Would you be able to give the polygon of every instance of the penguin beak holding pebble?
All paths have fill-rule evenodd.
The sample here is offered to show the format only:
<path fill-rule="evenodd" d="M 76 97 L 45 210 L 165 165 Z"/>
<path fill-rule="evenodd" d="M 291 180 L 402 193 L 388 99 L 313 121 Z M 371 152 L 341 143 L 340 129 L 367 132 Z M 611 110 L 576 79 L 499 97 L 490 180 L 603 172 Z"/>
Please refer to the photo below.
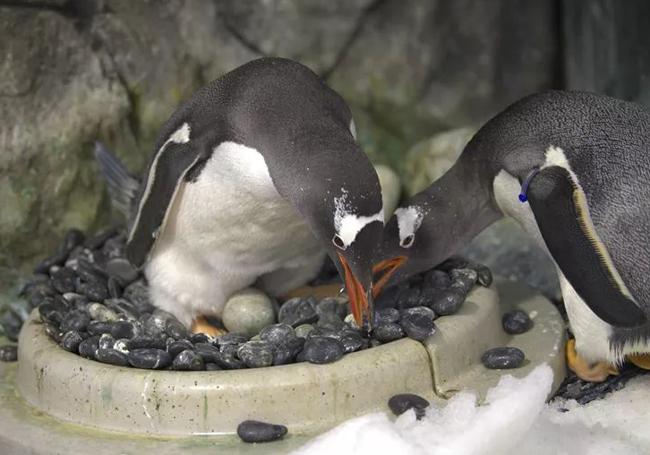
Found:
<path fill-rule="evenodd" d="M 353 243 L 346 247 L 342 237 L 336 234 L 333 238 L 334 251 L 330 252 L 330 256 L 336 256 L 334 260 L 340 275 L 344 279 L 345 287 L 349 300 L 350 309 L 357 325 L 367 331 L 371 331 L 374 312 L 373 301 L 372 265 L 373 255 L 377 248 L 378 242 L 382 235 L 383 223 L 376 220 L 363 227 L 358 233 Z"/>

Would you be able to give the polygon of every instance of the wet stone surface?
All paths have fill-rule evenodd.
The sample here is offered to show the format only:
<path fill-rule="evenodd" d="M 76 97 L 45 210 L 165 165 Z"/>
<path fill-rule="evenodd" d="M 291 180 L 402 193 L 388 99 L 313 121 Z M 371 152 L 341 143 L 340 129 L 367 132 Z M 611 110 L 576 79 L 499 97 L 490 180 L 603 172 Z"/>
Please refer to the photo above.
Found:
<path fill-rule="evenodd" d="M 519 310 L 514 310 L 504 314 L 502 318 L 502 326 L 505 332 L 509 334 L 521 334 L 530 330 L 534 323 L 526 312 Z"/>
<path fill-rule="evenodd" d="M 251 443 L 268 442 L 280 439 L 287 434 L 288 430 L 286 426 L 251 420 L 247 420 L 239 424 L 237 430 L 238 436 L 245 442 Z"/>
<path fill-rule="evenodd" d="M 272 324 L 267 324 L 252 334 L 232 332 L 215 338 L 204 334 L 191 334 L 172 314 L 154 307 L 149 299 L 147 283 L 141 271 L 131 265 L 125 257 L 125 234 L 117 229 L 111 229 L 89 238 L 77 230 L 69 231 L 60 250 L 37 265 L 33 279 L 24 286 L 22 293 L 26 307 L 16 306 L 0 316 L 0 332 L 15 342 L 22 324 L 31 310 L 38 307 L 44 330 L 50 338 L 64 349 L 89 359 L 108 364 L 147 369 L 164 369 L 186 371 L 208 370 L 212 371 L 264 367 L 305 361 L 320 364 L 333 362 L 348 354 L 407 337 L 422 341 L 435 332 L 435 319 L 443 315 L 452 315 L 460 309 L 467 295 L 475 285 L 490 285 L 492 278 L 489 269 L 460 258 L 453 258 L 434 269 L 387 289 L 376 299 L 375 330 L 369 335 L 362 332 L 350 317 L 346 297 L 317 299 L 313 297 L 290 299 L 282 304 Z M 336 282 L 336 268 L 323 266 L 323 275 L 314 282 Z"/>
<path fill-rule="evenodd" d="M 513 347 L 498 347 L 487 350 L 480 359 L 485 367 L 491 369 L 511 369 L 520 367 L 526 358 L 524 352 L 517 348 Z"/>
<path fill-rule="evenodd" d="M 414 409 L 417 419 L 419 420 L 424 417 L 426 408 L 429 406 L 429 402 L 421 396 L 413 394 L 399 394 L 389 398 L 388 405 L 394 415 L 398 416 L 410 409 Z"/>

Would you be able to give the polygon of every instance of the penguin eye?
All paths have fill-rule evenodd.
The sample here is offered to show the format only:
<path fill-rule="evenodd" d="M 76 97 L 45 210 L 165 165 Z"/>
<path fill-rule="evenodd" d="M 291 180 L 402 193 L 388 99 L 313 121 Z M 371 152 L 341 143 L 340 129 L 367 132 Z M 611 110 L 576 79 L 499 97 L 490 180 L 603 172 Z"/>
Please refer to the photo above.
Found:
<path fill-rule="evenodd" d="M 406 237 L 400 242 L 400 246 L 404 248 L 410 248 L 412 245 L 414 241 L 414 234 L 411 234 Z"/>
<path fill-rule="evenodd" d="M 336 233 L 332 239 L 332 243 L 338 248 L 342 250 L 346 250 L 346 246 L 344 242 L 341 237 L 337 234 Z"/>

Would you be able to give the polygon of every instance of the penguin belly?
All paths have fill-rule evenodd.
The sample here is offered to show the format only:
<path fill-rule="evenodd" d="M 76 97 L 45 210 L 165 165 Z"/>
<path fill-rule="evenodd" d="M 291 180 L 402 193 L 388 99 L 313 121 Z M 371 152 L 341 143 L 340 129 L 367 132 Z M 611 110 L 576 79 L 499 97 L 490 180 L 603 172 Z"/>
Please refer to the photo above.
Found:
<path fill-rule="evenodd" d="M 152 300 L 155 305 L 174 314 L 187 326 L 197 314 L 210 314 L 220 316 L 226 301 L 233 293 L 254 283 L 259 277 L 284 269 L 295 269 L 298 279 L 293 279 L 292 286 L 303 284 L 317 274 L 325 254 L 302 217 L 275 189 L 262 155 L 254 149 L 232 142 L 224 142 L 217 146 L 196 179 L 181 184 L 150 255 L 145 271 L 150 286 Z M 275 292 L 288 291 L 276 283 Z"/>
<path fill-rule="evenodd" d="M 576 340 L 576 349 L 580 356 L 589 362 L 608 361 L 614 363 L 621 357 L 610 349 L 610 338 L 613 332 L 612 326 L 598 318 L 573 288 L 557 265 L 556 269 L 564 302 L 571 328 Z M 519 181 L 505 170 L 501 170 L 494 179 L 493 186 L 495 199 L 503 214 L 512 218 L 525 230 L 548 255 L 553 260 L 552 256 L 547 248 L 529 204 L 520 202 L 518 198 L 521 187 Z"/>

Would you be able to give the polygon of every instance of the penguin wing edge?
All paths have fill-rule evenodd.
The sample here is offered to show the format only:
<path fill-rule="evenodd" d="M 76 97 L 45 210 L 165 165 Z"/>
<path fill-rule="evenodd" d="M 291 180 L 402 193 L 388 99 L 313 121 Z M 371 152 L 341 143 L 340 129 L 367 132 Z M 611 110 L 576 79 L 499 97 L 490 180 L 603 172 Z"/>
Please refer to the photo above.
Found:
<path fill-rule="evenodd" d="M 566 278 L 583 300 L 596 315 L 608 324 L 619 327 L 635 327 L 647 322 L 646 316 L 634 301 L 617 271 L 605 246 L 598 236 L 590 217 L 585 194 L 568 170 L 559 166 L 550 166 L 542 169 L 531 182 L 528 191 L 528 200 L 543 238 L 550 253 Z"/>
<path fill-rule="evenodd" d="M 135 265 L 140 266 L 144 263 L 159 233 L 164 227 L 169 211 L 172 206 L 179 189 L 184 182 L 184 177 L 202 157 L 202 151 L 187 141 L 186 143 L 168 143 L 156 155 L 149 168 L 142 193 L 137 206 L 129 232 L 126 247 L 127 258 Z"/>

